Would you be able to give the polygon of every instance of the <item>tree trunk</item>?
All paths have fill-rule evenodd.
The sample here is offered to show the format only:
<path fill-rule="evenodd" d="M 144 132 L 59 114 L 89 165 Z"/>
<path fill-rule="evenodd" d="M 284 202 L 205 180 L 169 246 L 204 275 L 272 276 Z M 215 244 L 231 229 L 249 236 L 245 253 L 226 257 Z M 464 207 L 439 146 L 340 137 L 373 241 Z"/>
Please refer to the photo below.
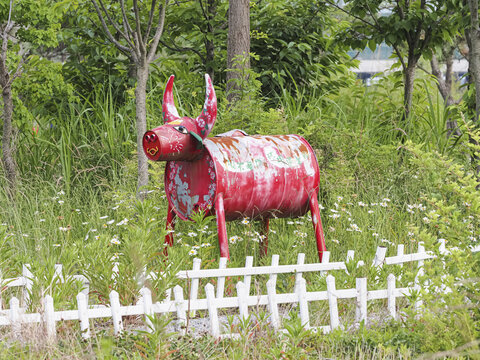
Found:
<path fill-rule="evenodd" d="M 209 75 L 213 83 L 214 81 L 214 71 L 215 73 L 214 64 L 214 57 L 215 53 L 214 40 L 214 33 L 213 20 L 216 14 L 216 9 L 217 7 L 216 0 L 208 0 L 207 3 L 207 9 L 206 9 L 208 25 L 207 26 L 207 34 L 212 37 L 206 37 L 205 43 L 206 53 L 206 71 Z"/>
<path fill-rule="evenodd" d="M 473 78 L 476 93 L 475 98 L 475 109 L 476 111 L 475 124 L 478 124 L 479 120 L 480 110 L 480 31 L 478 17 L 478 0 L 469 0 L 470 13 L 471 22 L 471 26 L 469 32 L 470 43 L 469 60 L 469 69 Z"/>
<path fill-rule="evenodd" d="M 248 80 L 248 76 L 245 70 L 250 68 L 249 54 L 250 52 L 250 23 L 249 0 L 229 0 L 228 23 L 227 62 L 227 72 L 226 76 L 227 84 L 227 98 L 228 102 L 233 102 L 238 99 L 242 89 L 242 84 Z"/>
<path fill-rule="evenodd" d="M 415 72 L 417 61 L 414 59 L 409 59 L 405 74 L 404 100 L 404 120 L 402 126 L 406 126 L 409 120 L 412 104 L 413 91 L 414 89 Z M 407 129 L 402 129 L 405 130 Z"/>
<path fill-rule="evenodd" d="M 12 125 L 13 111 L 13 103 L 11 87 L 8 85 L 3 88 L 2 94 L 3 100 L 4 123 L 3 130 L 2 145 L 3 155 L 2 160 L 8 184 L 8 191 L 10 196 L 14 195 L 16 184 L 16 168 L 13 153 L 12 135 L 13 131 Z"/>
<path fill-rule="evenodd" d="M 144 188 L 148 183 L 148 167 L 147 158 L 144 152 L 142 143 L 143 135 L 147 130 L 146 117 L 146 95 L 147 83 L 149 72 L 148 64 L 145 63 L 137 67 L 137 85 L 135 91 L 136 115 L 137 146 L 138 164 L 137 193 L 137 198 L 142 199 L 145 197 Z"/>
<path fill-rule="evenodd" d="M 452 71 L 453 65 L 453 59 L 454 47 L 449 45 L 447 49 L 443 49 L 443 53 L 445 58 L 446 63 L 445 80 L 443 78 L 443 74 L 441 70 L 437 59 L 435 55 L 432 56 L 431 62 L 432 74 L 436 77 L 437 81 L 437 86 L 447 108 L 455 103 L 455 102 L 451 95 L 451 90 L 453 79 Z M 452 116 L 449 110 L 447 109 L 446 127 L 447 131 L 447 138 L 450 138 L 452 135 L 459 136 L 461 135 L 456 118 Z"/>

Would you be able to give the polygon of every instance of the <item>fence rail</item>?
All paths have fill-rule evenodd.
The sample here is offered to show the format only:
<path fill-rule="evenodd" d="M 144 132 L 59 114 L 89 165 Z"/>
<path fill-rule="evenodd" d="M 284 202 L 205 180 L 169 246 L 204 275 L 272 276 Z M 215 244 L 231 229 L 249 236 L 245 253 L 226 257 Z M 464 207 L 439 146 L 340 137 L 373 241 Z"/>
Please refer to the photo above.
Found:
<path fill-rule="evenodd" d="M 423 261 L 434 258 L 433 253 L 425 251 L 424 247 L 420 244 L 417 253 L 404 254 L 404 247 L 399 244 L 396 256 L 385 257 L 387 248 L 379 247 L 371 266 L 380 267 L 417 261 L 418 273 L 414 283 L 407 287 L 396 288 L 396 277 L 392 274 L 387 275 L 387 289 L 367 290 L 367 278 L 357 278 L 355 288 L 347 289 L 338 289 L 332 272 L 338 270 L 347 271 L 347 264 L 354 259 L 354 251 L 348 251 L 346 262 L 329 262 L 330 254 L 326 253 L 324 257 L 325 262 L 320 264 L 304 264 L 305 254 L 299 254 L 296 265 L 279 265 L 279 255 L 273 255 L 270 266 L 253 267 L 253 257 L 247 257 L 244 268 L 226 268 L 227 260 L 222 258 L 219 263 L 219 269 L 200 269 L 201 259 L 194 259 L 192 269 L 177 273 L 178 278 L 188 280 L 190 292 L 184 298 L 184 289 L 178 285 L 173 289 L 173 300 L 170 292 L 163 302 L 153 302 L 150 290 L 145 287 L 140 290 L 140 297 L 136 304 L 125 306 L 120 305 L 118 292 L 112 291 L 109 295 L 109 305 L 88 305 L 89 282 L 83 275 L 76 275 L 72 277 L 83 283 L 83 290 L 76 296 L 77 309 L 55 311 L 53 299 L 49 294 L 43 298 L 43 313 L 26 313 L 25 305 L 29 300 L 28 294 L 32 287 L 34 276 L 31 272 L 29 266 L 24 266 L 22 277 L 2 280 L 3 287 L 23 287 L 22 297 L 23 307 L 20 306 L 20 300 L 15 297 L 10 299 L 8 309 L 0 308 L 0 326 L 10 326 L 14 332 L 20 331 L 22 324 L 35 323 L 44 323 L 49 338 L 56 338 L 56 322 L 78 320 L 83 338 L 91 337 L 90 320 L 100 318 L 112 318 L 115 335 L 125 330 L 122 317 L 132 315 L 143 316 L 145 325 L 151 331 L 152 327 L 151 316 L 155 314 L 163 314 L 172 313 L 181 324 L 186 325 L 188 316 L 194 316 L 197 310 L 207 310 L 210 324 L 210 334 L 215 337 L 239 336 L 238 334 L 222 333 L 218 312 L 221 309 L 238 309 L 237 318 L 248 319 L 249 307 L 263 305 L 267 307 L 271 324 L 276 331 L 284 331 L 279 307 L 283 304 L 297 304 L 302 324 L 306 329 L 328 332 L 341 326 L 338 311 L 338 299 L 355 299 L 356 307 L 355 323 L 363 322 L 367 323 L 367 303 L 372 300 L 387 299 L 387 312 L 392 318 L 397 319 L 397 298 L 408 296 L 420 289 L 419 277 L 423 274 Z M 329 310 L 329 323 L 318 327 L 310 327 L 309 303 L 316 301 L 327 301 Z M 311 272 L 325 274 L 327 291 L 307 291 L 306 282 L 302 275 Z M 277 293 L 277 275 L 286 273 L 295 274 L 295 286 L 293 293 Z M 254 275 L 270 275 L 266 285 L 266 293 L 251 294 L 251 282 Z M 236 296 L 225 296 L 225 278 L 243 275 L 243 281 L 236 282 Z M 199 298 L 199 279 L 216 278 L 216 291 L 212 282 L 205 285 L 205 298 Z M 60 282 L 70 278 L 63 276 L 61 264 L 55 267 L 55 275 Z M 440 250 L 441 254 L 450 254 L 445 248 L 445 242 L 440 242 Z M 422 304 L 420 299 L 413 304 L 417 308 Z M 480 246 L 471 249 L 472 253 L 480 251 Z M 357 266 L 365 263 L 358 261 Z"/>

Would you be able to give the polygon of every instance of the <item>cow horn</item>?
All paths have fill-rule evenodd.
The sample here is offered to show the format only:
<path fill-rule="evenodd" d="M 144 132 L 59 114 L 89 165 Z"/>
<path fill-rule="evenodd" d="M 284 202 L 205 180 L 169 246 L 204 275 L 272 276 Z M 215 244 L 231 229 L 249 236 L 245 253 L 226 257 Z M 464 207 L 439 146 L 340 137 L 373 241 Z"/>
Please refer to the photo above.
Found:
<path fill-rule="evenodd" d="M 173 93 L 173 89 L 174 75 L 171 75 L 166 85 L 163 98 L 162 110 L 163 114 L 164 122 L 168 122 L 176 120 L 180 118 L 177 110 L 174 103 Z"/>
<path fill-rule="evenodd" d="M 206 88 L 206 96 L 204 106 L 201 114 L 197 118 L 196 120 L 200 133 L 203 138 L 206 138 L 209 133 L 213 127 L 216 119 L 217 111 L 217 101 L 215 91 L 211 80 L 208 74 L 205 74 Z"/>

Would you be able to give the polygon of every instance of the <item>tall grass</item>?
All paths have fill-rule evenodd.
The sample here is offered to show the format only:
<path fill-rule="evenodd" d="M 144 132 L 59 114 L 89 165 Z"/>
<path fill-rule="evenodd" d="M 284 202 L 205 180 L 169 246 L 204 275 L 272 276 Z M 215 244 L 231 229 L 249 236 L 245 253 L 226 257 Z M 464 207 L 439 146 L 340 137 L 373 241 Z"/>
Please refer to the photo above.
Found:
<path fill-rule="evenodd" d="M 18 162 L 22 178 L 14 203 L 4 193 L 0 193 L 0 268 L 3 276 L 20 275 L 22 263 L 31 263 L 33 272 L 41 274 L 32 291 L 32 308 L 44 292 L 55 294 L 55 303 L 68 306 L 78 290 L 78 283 L 59 284 L 53 281 L 54 263 L 62 263 L 67 274 L 82 273 L 91 280 L 91 296 L 98 302 L 103 302 L 112 286 L 112 278 L 124 304 L 137 300 L 143 270 L 159 272 L 169 268 L 173 275 L 177 270 L 190 268 L 194 257 L 202 258 L 202 268 L 219 266 L 215 219 L 199 215 L 194 222 L 178 222 L 168 260 L 163 255 L 164 228 L 167 206 L 162 184 L 163 165 L 151 164 L 151 195 L 141 204 L 135 200 L 135 141 L 133 103 L 129 97 L 121 105 L 114 102 L 110 86 L 97 88 L 90 96 L 76 103 L 60 104 L 57 115 L 36 134 L 23 134 L 24 147 L 19 148 Z M 414 112 L 407 127 L 399 129 L 402 100 L 398 74 L 393 74 L 370 87 L 358 83 L 337 93 L 324 93 L 310 97 L 299 87 L 294 94 L 283 89 L 274 99 L 247 97 L 240 107 L 219 115 L 216 131 L 229 130 L 236 126 L 263 133 L 298 133 L 306 137 L 315 149 L 321 169 L 320 204 L 327 245 L 334 259 L 344 259 L 347 249 L 356 250 L 356 259 L 371 260 L 378 245 L 388 247 L 388 256 L 394 253 L 396 244 L 404 244 L 407 252 L 416 250 L 419 240 L 441 237 L 442 222 L 435 228 L 435 211 L 456 210 L 450 225 L 464 237 L 463 224 L 478 225 L 477 207 L 465 205 L 477 201 L 472 186 L 462 181 L 468 192 L 459 196 L 454 178 L 445 163 L 467 164 L 463 154 L 450 146 L 444 131 L 445 113 L 442 101 L 428 77 L 415 83 L 423 92 L 415 97 Z M 267 322 L 258 325 L 254 336 L 215 344 L 210 338 L 194 339 L 167 336 L 161 323 L 154 335 L 132 334 L 116 339 L 100 333 L 94 343 L 84 344 L 77 338 L 72 341 L 71 356 L 114 356 L 127 353 L 132 356 L 147 357 L 160 351 L 151 341 L 162 343 L 161 350 L 172 357 L 192 351 L 221 358 L 246 357 L 257 358 L 274 357 L 308 358 L 310 350 L 313 356 L 407 358 L 426 349 L 436 349 L 427 336 L 430 331 L 406 333 L 401 324 L 393 323 L 388 327 L 322 336 L 303 331 L 293 316 L 289 334 L 282 340 L 270 331 Z M 308 214 L 299 219 L 272 219 L 269 237 L 269 254 L 279 254 L 281 263 L 294 263 L 299 252 L 307 253 L 307 262 L 317 261 L 313 228 Z M 250 219 L 227 223 L 231 260 L 228 266 L 243 266 L 246 256 L 254 256 L 255 265 L 264 264 L 270 260 L 259 256 L 260 226 Z M 180 111 L 190 115 L 203 104 L 203 83 L 197 86 L 188 83 L 188 76 L 176 92 Z M 159 104 L 160 88 L 155 88 L 149 95 L 149 124 L 158 125 L 161 118 Z M 174 284 L 173 278 L 161 278 L 150 285 L 159 300 L 164 294 L 164 290 Z M 325 285 L 322 276 L 308 278 L 309 289 L 322 289 Z M 279 276 L 279 286 L 289 289 L 294 285 L 294 277 Z M 401 270 L 404 282 L 412 278 L 413 270 L 406 266 Z M 399 145 L 397 133 L 404 130 L 408 141 Z M 114 262 L 118 262 L 121 276 L 117 277 L 112 270 Z M 5 348 L 23 350 L 24 346 L 3 344 Z M 448 154 L 450 159 L 437 158 L 435 151 Z M 452 245 L 461 238 L 450 231 Z M 63 353 L 59 347 L 53 350 L 51 358 Z M 323 316 L 319 307 L 311 319 Z M 379 277 L 383 282 L 387 274 L 365 274 Z M 399 147 L 404 148 L 403 160 L 399 161 Z M 16 294 L 8 291 L 1 296 L 6 299 Z M 459 344 L 460 334 L 451 344 Z M 347 285 L 351 278 L 340 279 Z"/>

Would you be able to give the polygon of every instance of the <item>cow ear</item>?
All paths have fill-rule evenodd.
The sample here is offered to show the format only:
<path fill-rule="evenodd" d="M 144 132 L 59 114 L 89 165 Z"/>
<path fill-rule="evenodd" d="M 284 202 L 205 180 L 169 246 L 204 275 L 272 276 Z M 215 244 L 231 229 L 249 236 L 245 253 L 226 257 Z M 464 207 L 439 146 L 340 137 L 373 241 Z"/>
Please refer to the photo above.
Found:
<path fill-rule="evenodd" d="M 166 85 L 164 93 L 163 100 L 162 108 L 163 118 L 165 123 L 176 120 L 180 118 L 177 110 L 174 103 L 173 93 L 173 89 L 174 75 L 171 75 Z"/>
<path fill-rule="evenodd" d="M 196 123 L 198 130 L 198 132 L 204 140 L 208 136 L 215 122 L 217 113 L 217 101 L 215 91 L 211 80 L 208 74 L 205 75 L 206 85 L 206 96 L 205 101 L 202 112 L 196 119 Z"/>

